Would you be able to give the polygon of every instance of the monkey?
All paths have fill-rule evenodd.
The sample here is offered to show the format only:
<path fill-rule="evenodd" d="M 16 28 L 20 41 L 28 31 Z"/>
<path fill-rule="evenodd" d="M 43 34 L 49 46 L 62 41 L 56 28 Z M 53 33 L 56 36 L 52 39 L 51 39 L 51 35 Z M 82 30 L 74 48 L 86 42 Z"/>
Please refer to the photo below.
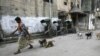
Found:
<path fill-rule="evenodd" d="M 39 40 L 39 42 L 41 46 L 41 47 L 45 47 L 46 48 L 54 46 L 53 41 L 48 41 L 45 39 L 41 40 Z"/>
<path fill-rule="evenodd" d="M 44 47 L 46 48 L 54 46 L 53 41 L 48 41 L 46 46 Z"/>
<path fill-rule="evenodd" d="M 41 47 L 45 47 L 47 43 L 47 40 L 45 39 L 41 40 L 39 40 L 39 42 L 41 46 Z"/>

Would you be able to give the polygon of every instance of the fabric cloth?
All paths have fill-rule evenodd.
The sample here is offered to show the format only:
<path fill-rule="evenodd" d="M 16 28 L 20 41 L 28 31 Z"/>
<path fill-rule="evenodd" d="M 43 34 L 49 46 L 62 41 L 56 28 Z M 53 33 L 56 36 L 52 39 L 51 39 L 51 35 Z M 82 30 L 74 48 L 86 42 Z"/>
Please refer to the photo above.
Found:
<path fill-rule="evenodd" d="M 28 36 L 24 37 L 25 36 L 20 36 L 18 40 L 18 45 L 19 43 L 18 49 L 22 49 L 29 45 L 31 42 L 32 44 L 31 38 L 30 40 Z"/>
<path fill-rule="evenodd" d="M 21 31 L 19 31 L 19 35 L 18 44 L 19 44 L 18 49 L 23 49 L 24 48 L 32 42 L 31 40 L 32 38 L 28 36 L 28 30 L 26 26 L 24 25 L 26 24 L 21 23 L 20 27 L 21 25 Z"/>

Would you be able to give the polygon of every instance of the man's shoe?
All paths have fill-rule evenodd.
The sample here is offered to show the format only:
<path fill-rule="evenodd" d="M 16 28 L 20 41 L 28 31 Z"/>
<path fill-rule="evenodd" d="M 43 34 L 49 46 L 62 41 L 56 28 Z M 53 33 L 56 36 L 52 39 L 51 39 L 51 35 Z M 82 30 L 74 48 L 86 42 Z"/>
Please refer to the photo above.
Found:
<path fill-rule="evenodd" d="M 15 55 L 21 53 L 21 51 L 18 51 L 14 53 Z"/>

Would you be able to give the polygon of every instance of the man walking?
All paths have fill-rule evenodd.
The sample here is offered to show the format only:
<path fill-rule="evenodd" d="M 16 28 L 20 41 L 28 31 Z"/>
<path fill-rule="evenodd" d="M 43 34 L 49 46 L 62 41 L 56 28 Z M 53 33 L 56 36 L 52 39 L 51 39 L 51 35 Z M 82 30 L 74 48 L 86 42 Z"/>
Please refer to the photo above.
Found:
<path fill-rule="evenodd" d="M 31 39 L 30 35 L 26 26 L 24 25 L 26 24 L 23 24 L 20 17 L 16 17 L 15 19 L 16 23 L 17 21 L 18 27 L 12 34 L 14 34 L 17 30 L 19 33 L 18 44 L 19 44 L 17 52 L 13 53 L 16 54 L 17 54 L 21 53 L 21 49 L 22 49 L 29 45 L 30 46 L 29 49 L 32 49 L 33 47 L 30 43 L 32 42 L 30 41 Z"/>

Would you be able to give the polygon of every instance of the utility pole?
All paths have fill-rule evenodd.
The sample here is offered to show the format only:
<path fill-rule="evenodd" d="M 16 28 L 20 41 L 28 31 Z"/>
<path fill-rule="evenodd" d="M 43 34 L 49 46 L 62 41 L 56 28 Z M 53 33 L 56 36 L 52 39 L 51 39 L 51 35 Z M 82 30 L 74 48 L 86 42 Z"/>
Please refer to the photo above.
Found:
<path fill-rule="evenodd" d="M 45 10 L 46 4 L 43 0 L 43 17 L 45 17 Z"/>
<path fill-rule="evenodd" d="M 38 16 L 38 6 L 37 1 L 39 0 L 35 0 L 35 14 L 37 18 Z"/>
<path fill-rule="evenodd" d="M 50 0 L 49 1 L 49 7 L 50 5 L 49 10 L 49 17 L 51 20 L 52 16 L 51 17 L 52 13 L 51 15 L 52 10 L 51 5 L 52 1 Z"/>

